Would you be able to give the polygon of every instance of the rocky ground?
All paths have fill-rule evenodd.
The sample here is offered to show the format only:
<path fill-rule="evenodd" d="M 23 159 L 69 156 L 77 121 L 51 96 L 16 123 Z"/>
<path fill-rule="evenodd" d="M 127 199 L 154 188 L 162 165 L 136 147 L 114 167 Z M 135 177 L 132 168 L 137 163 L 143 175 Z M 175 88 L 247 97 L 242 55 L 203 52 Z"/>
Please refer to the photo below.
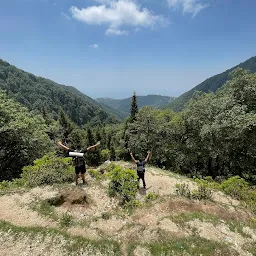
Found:
<path fill-rule="evenodd" d="M 220 192 L 214 192 L 212 201 L 206 201 L 190 200 L 176 195 L 174 186 L 178 183 L 187 183 L 191 189 L 196 188 L 196 184 L 186 178 L 156 168 L 148 167 L 146 173 L 147 190 L 140 189 L 137 198 L 142 202 L 142 206 L 130 211 L 121 208 L 117 199 L 109 197 L 107 193 L 108 180 L 96 181 L 87 174 L 87 184 L 77 186 L 73 184 L 39 187 L 31 189 L 21 189 L 4 193 L 0 198 L 0 255 L 14 256 L 19 255 L 134 255 L 140 256 L 149 255 L 238 255 L 251 256 L 255 255 L 256 241 L 256 225 L 253 221 L 254 216 L 238 201 L 228 197 Z M 158 194 L 158 199 L 148 203 L 145 202 L 145 196 L 150 193 Z M 119 164 L 127 168 L 135 167 L 129 163 L 119 162 Z"/>

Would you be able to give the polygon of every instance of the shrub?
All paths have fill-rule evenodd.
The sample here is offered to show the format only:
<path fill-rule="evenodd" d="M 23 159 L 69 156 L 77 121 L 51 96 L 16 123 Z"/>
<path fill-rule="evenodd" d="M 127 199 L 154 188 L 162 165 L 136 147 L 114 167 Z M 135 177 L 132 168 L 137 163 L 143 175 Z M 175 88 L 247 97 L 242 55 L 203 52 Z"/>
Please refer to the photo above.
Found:
<path fill-rule="evenodd" d="M 145 197 L 145 201 L 147 202 L 156 200 L 159 196 L 159 195 L 153 192 L 149 192 Z"/>
<path fill-rule="evenodd" d="M 177 195 L 186 197 L 190 199 L 192 199 L 192 194 L 189 188 L 189 185 L 184 183 L 180 184 L 178 183 L 175 185 L 176 189 L 176 193 Z"/>
<path fill-rule="evenodd" d="M 246 198 L 249 187 L 248 183 L 242 178 L 238 176 L 234 176 L 223 182 L 220 187 L 225 193 L 237 199 L 242 200 Z"/>
<path fill-rule="evenodd" d="M 62 228 L 69 227 L 72 225 L 73 225 L 74 221 L 73 216 L 69 213 L 64 213 L 60 219 L 59 218 L 59 223 Z"/>
<path fill-rule="evenodd" d="M 127 169 L 123 169 L 123 168 L 119 166 L 115 166 L 113 170 L 108 173 L 110 180 L 108 188 L 108 192 L 111 197 L 117 196 L 121 199 L 121 203 L 124 204 L 134 199 L 135 199 L 136 194 L 138 189 L 138 185 L 137 180 L 138 177 L 135 171 Z"/>
<path fill-rule="evenodd" d="M 105 149 L 101 150 L 101 158 L 103 162 L 104 162 L 110 159 L 110 150 L 108 149 Z"/>
<path fill-rule="evenodd" d="M 90 169 L 88 172 L 92 178 L 95 178 L 97 180 L 101 180 L 104 176 L 102 173 L 96 170 L 94 170 Z"/>
<path fill-rule="evenodd" d="M 200 183 L 198 185 L 198 189 L 196 189 L 191 192 L 191 191 L 188 184 L 182 183 L 184 184 L 176 184 L 176 193 L 181 196 L 183 196 L 189 199 L 206 200 L 207 200 L 211 199 L 212 195 L 212 190 L 208 184 L 208 182 L 204 180 L 199 180 L 196 182 Z"/>
<path fill-rule="evenodd" d="M 101 218 L 105 220 L 109 220 L 110 218 L 111 217 L 109 212 L 104 212 L 101 214 Z"/>
<path fill-rule="evenodd" d="M 130 200 L 129 202 L 125 202 L 124 207 L 125 208 L 129 210 L 130 209 L 132 209 L 142 206 L 142 204 L 140 200 Z"/>
<path fill-rule="evenodd" d="M 212 193 L 213 193 L 212 189 L 214 185 L 213 184 L 215 183 L 211 182 L 208 182 L 208 180 L 212 180 L 208 178 L 210 177 L 206 177 L 209 179 L 205 180 L 199 179 L 194 180 L 196 181 L 198 185 L 198 189 L 197 190 L 193 190 L 192 195 L 193 198 L 200 200 L 208 200 L 212 198 Z"/>
<path fill-rule="evenodd" d="M 115 169 L 116 165 L 114 163 L 110 163 L 106 168 L 106 171 L 109 172 L 113 171 Z"/>
<path fill-rule="evenodd" d="M 72 165 L 70 158 L 63 158 L 57 157 L 53 154 L 55 153 L 51 153 L 46 155 L 40 159 L 34 161 L 34 165 L 24 167 L 21 175 L 21 179 L 23 180 L 24 185 L 32 187 L 47 184 L 61 183 L 66 182 L 70 182 L 73 180 L 74 168 Z"/>

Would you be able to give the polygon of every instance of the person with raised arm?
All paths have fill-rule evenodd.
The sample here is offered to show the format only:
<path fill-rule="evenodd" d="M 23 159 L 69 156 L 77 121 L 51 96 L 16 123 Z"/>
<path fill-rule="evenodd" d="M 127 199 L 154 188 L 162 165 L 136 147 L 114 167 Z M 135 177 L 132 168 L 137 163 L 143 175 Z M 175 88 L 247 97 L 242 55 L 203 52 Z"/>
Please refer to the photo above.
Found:
<path fill-rule="evenodd" d="M 88 151 L 89 151 L 95 148 L 100 145 L 100 142 L 94 145 L 84 149 L 83 148 L 82 150 L 80 145 L 77 145 L 77 149 L 75 150 L 63 145 L 61 141 L 58 141 L 57 145 L 65 150 L 69 152 L 69 156 L 72 156 L 73 160 L 73 164 L 75 168 L 75 178 L 74 180 L 76 185 L 78 185 L 78 181 L 79 175 L 80 174 L 84 184 L 86 183 L 85 179 L 86 167 L 84 158 L 84 154 Z"/>
<path fill-rule="evenodd" d="M 130 152 L 131 157 L 134 162 L 137 166 L 138 183 L 138 187 L 139 185 L 140 179 L 142 179 L 144 189 L 146 189 L 145 174 L 145 166 L 148 161 L 149 157 L 151 153 L 152 152 L 148 151 L 147 154 L 146 158 L 143 161 L 142 159 L 136 160 L 134 157 L 132 152 Z"/>

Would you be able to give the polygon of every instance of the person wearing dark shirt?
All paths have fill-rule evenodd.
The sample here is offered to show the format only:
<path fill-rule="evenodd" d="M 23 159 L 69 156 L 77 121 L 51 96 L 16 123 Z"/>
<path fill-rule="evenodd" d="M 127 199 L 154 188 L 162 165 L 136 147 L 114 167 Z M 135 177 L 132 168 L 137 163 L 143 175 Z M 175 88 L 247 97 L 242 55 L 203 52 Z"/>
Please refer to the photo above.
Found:
<path fill-rule="evenodd" d="M 73 164 L 75 168 L 75 181 L 74 179 L 76 186 L 78 183 L 79 174 L 81 173 L 81 177 L 83 181 L 83 184 L 85 184 L 85 179 L 86 167 L 84 159 L 84 157 L 74 156 L 73 157 Z M 63 145 L 61 141 L 58 141 L 58 146 L 59 146 L 65 150 L 69 151 L 67 152 L 85 153 L 90 150 L 95 148 L 101 143 L 99 142 L 96 144 L 85 149 L 80 149 L 80 145 L 79 147 L 78 145 L 76 150 L 66 147 L 68 146 Z"/>
<path fill-rule="evenodd" d="M 134 162 L 137 166 L 138 183 L 139 186 L 139 182 L 141 178 L 142 180 L 144 189 L 146 189 L 145 176 L 145 166 L 148 161 L 150 155 L 150 151 L 147 152 L 147 158 L 146 156 L 145 160 L 135 160 L 135 159 L 132 152 L 130 152 L 131 157 Z"/>

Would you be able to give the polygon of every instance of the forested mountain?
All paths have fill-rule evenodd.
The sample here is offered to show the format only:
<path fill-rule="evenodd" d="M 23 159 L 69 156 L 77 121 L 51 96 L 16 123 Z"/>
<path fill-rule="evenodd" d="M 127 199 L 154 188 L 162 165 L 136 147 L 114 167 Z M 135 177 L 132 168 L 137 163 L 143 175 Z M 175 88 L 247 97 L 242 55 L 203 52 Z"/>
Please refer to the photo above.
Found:
<path fill-rule="evenodd" d="M 130 98 L 122 99 L 102 98 L 97 98 L 96 101 L 103 104 L 105 104 L 101 106 L 108 106 L 111 108 L 119 111 L 119 117 L 125 117 L 129 115 L 130 110 L 130 106 L 132 97 L 128 97 Z M 173 101 L 174 97 L 163 96 L 159 95 L 149 95 L 145 96 L 137 96 L 137 100 L 138 106 L 139 109 L 143 107 L 144 106 L 152 106 L 153 108 L 157 108 L 162 107 L 168 104 Z"/>
<path fill-rule="evenodd" d="M 7 94 L 25 106 L 30 110 L 36 110 L 42 113 L 49 113 L 55 120 L 61 107 L 72 121 L 79 125 L 82 125 L 89 122 L 93 123 L 108 122 L 115 122 L 117 118 L 109 114 L 104 110 L 101 107 L 97 102 L 82 93 L 72 86 L 61 85 L 45 78 L 39 77 L 19 69 L 0 59 L 0 89 L 6 90 Z"/>
<path fill-rule="evenodd" d="M 252 57 L 246 61 L 230 69 L 229 69 L 222 73 L 209 78 L 195 87 L 193 88 L 189 91 L 183 94 L 177 98 L 172 101 L 168 106 L 168 108 L 172 108 L 173 110 L 180 111 L 189 100 L 192 96 L 195 91 L 210 92 L 215 92 L 221 87 L 229 80 L 231 79 L 230 73 L 237 68 L 240 67 L 240 68 L 249 70 L 252 72 L 256 72 L 256 57 Z"/>

